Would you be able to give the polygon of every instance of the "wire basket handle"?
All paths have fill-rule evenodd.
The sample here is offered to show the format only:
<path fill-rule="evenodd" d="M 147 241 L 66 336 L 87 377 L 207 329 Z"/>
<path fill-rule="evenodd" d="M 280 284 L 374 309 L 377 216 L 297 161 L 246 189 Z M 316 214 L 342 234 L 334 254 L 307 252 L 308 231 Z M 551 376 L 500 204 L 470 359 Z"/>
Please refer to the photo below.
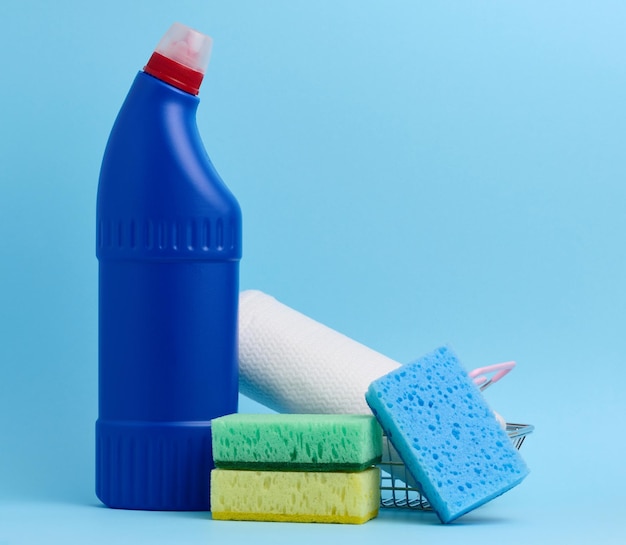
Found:
<path fill-rule="evenodd" d="M 510 372 L 515 367 L 516 363 L 515 361 L 510 361 L 477 368 L 469 372 L 469 377 L 473 379 L 474 383 L 479 387 L 481 391 L 498 381 Z"/>

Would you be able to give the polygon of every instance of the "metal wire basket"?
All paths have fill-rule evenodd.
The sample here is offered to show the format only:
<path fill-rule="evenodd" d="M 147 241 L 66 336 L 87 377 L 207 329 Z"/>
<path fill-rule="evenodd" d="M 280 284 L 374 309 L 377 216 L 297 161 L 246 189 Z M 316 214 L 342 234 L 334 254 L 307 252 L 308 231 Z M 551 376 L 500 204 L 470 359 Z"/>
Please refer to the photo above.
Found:
<path fill-rule="evenodd" d="M 414 485 L 414 481 L 389 441 L 384 441 L 383 456 L 379 466 L 381 470 L 381 507 L 388 508 L 401 508 L 419 510 L 430 510 L 430 505 L 419 489 Z M 515 447 L 520 449 L 526 438 L 534 429 L 533 425 L 507 423 L 507 432 Z"/>
<path fill-rule="evenodd" d="M 427 511 L 431 509 L 428 501 L 416 485 L 414 480 L 406 468 L 390 441 L 384 438 L 382 459 L 379 465 L 381 472 L 380 490 L 381 494 L 381 507 L 388 508 L 400 508 Z M 499 380 L 514 368 L 516 362 L 507 362 L 473 370 L 469 375 L 480 389 L 482 391 Z M 516 448 L 520 449 L 526 438 L 534 429 L 533 425 L 506 423 L 506 432 Z"/>

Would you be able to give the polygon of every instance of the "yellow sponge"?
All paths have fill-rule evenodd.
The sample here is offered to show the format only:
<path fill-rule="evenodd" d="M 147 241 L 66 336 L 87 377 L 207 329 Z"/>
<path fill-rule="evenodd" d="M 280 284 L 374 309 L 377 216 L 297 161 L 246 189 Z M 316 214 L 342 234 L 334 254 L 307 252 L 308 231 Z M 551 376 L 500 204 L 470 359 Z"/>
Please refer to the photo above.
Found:
<path fill-rule="evenodd" d="M 312 472 L 294 471 L 290 472 L 214 469 L 211 474 L 211 504 L 212 518 L 218 520 L 245 520 L 291 522 L 316 522 L 361 524 L 377 516 L 380 499 L 380 473 L 376 466 L 361 472 Z"/>

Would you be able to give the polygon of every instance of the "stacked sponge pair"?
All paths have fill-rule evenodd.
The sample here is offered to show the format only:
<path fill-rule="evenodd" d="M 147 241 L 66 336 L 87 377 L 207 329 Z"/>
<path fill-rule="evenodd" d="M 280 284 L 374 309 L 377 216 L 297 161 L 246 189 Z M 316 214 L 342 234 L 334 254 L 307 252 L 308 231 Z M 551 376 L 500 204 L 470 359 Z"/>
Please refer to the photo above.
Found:
<path fill-rule="evenodd" d="M 382 450 L 382 430 L 372 415 L 232 414 L 212 421 L 213 455 L 216 468 L 211 473 L 211 508 L 213 520 L 251 520 L 303 522 L 364 523 L 377 515 L 380 501 L 380 470 L 372 465 L 380 461 Z"/>

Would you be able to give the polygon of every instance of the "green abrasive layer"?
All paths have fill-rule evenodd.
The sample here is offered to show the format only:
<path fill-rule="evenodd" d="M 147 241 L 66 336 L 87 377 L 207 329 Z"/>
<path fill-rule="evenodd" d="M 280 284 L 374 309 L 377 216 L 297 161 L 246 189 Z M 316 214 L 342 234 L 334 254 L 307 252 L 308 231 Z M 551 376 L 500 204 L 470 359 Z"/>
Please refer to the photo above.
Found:
<path fill-rule="evenodd" d="M 213 456 L 216 467 L 227 469 L 280 470 L 285 471 L 361 471 L 380 461 L 382 452 L 382 430 L 373 415 L 270 414 L 233 414 L 212 420 Z"/>

